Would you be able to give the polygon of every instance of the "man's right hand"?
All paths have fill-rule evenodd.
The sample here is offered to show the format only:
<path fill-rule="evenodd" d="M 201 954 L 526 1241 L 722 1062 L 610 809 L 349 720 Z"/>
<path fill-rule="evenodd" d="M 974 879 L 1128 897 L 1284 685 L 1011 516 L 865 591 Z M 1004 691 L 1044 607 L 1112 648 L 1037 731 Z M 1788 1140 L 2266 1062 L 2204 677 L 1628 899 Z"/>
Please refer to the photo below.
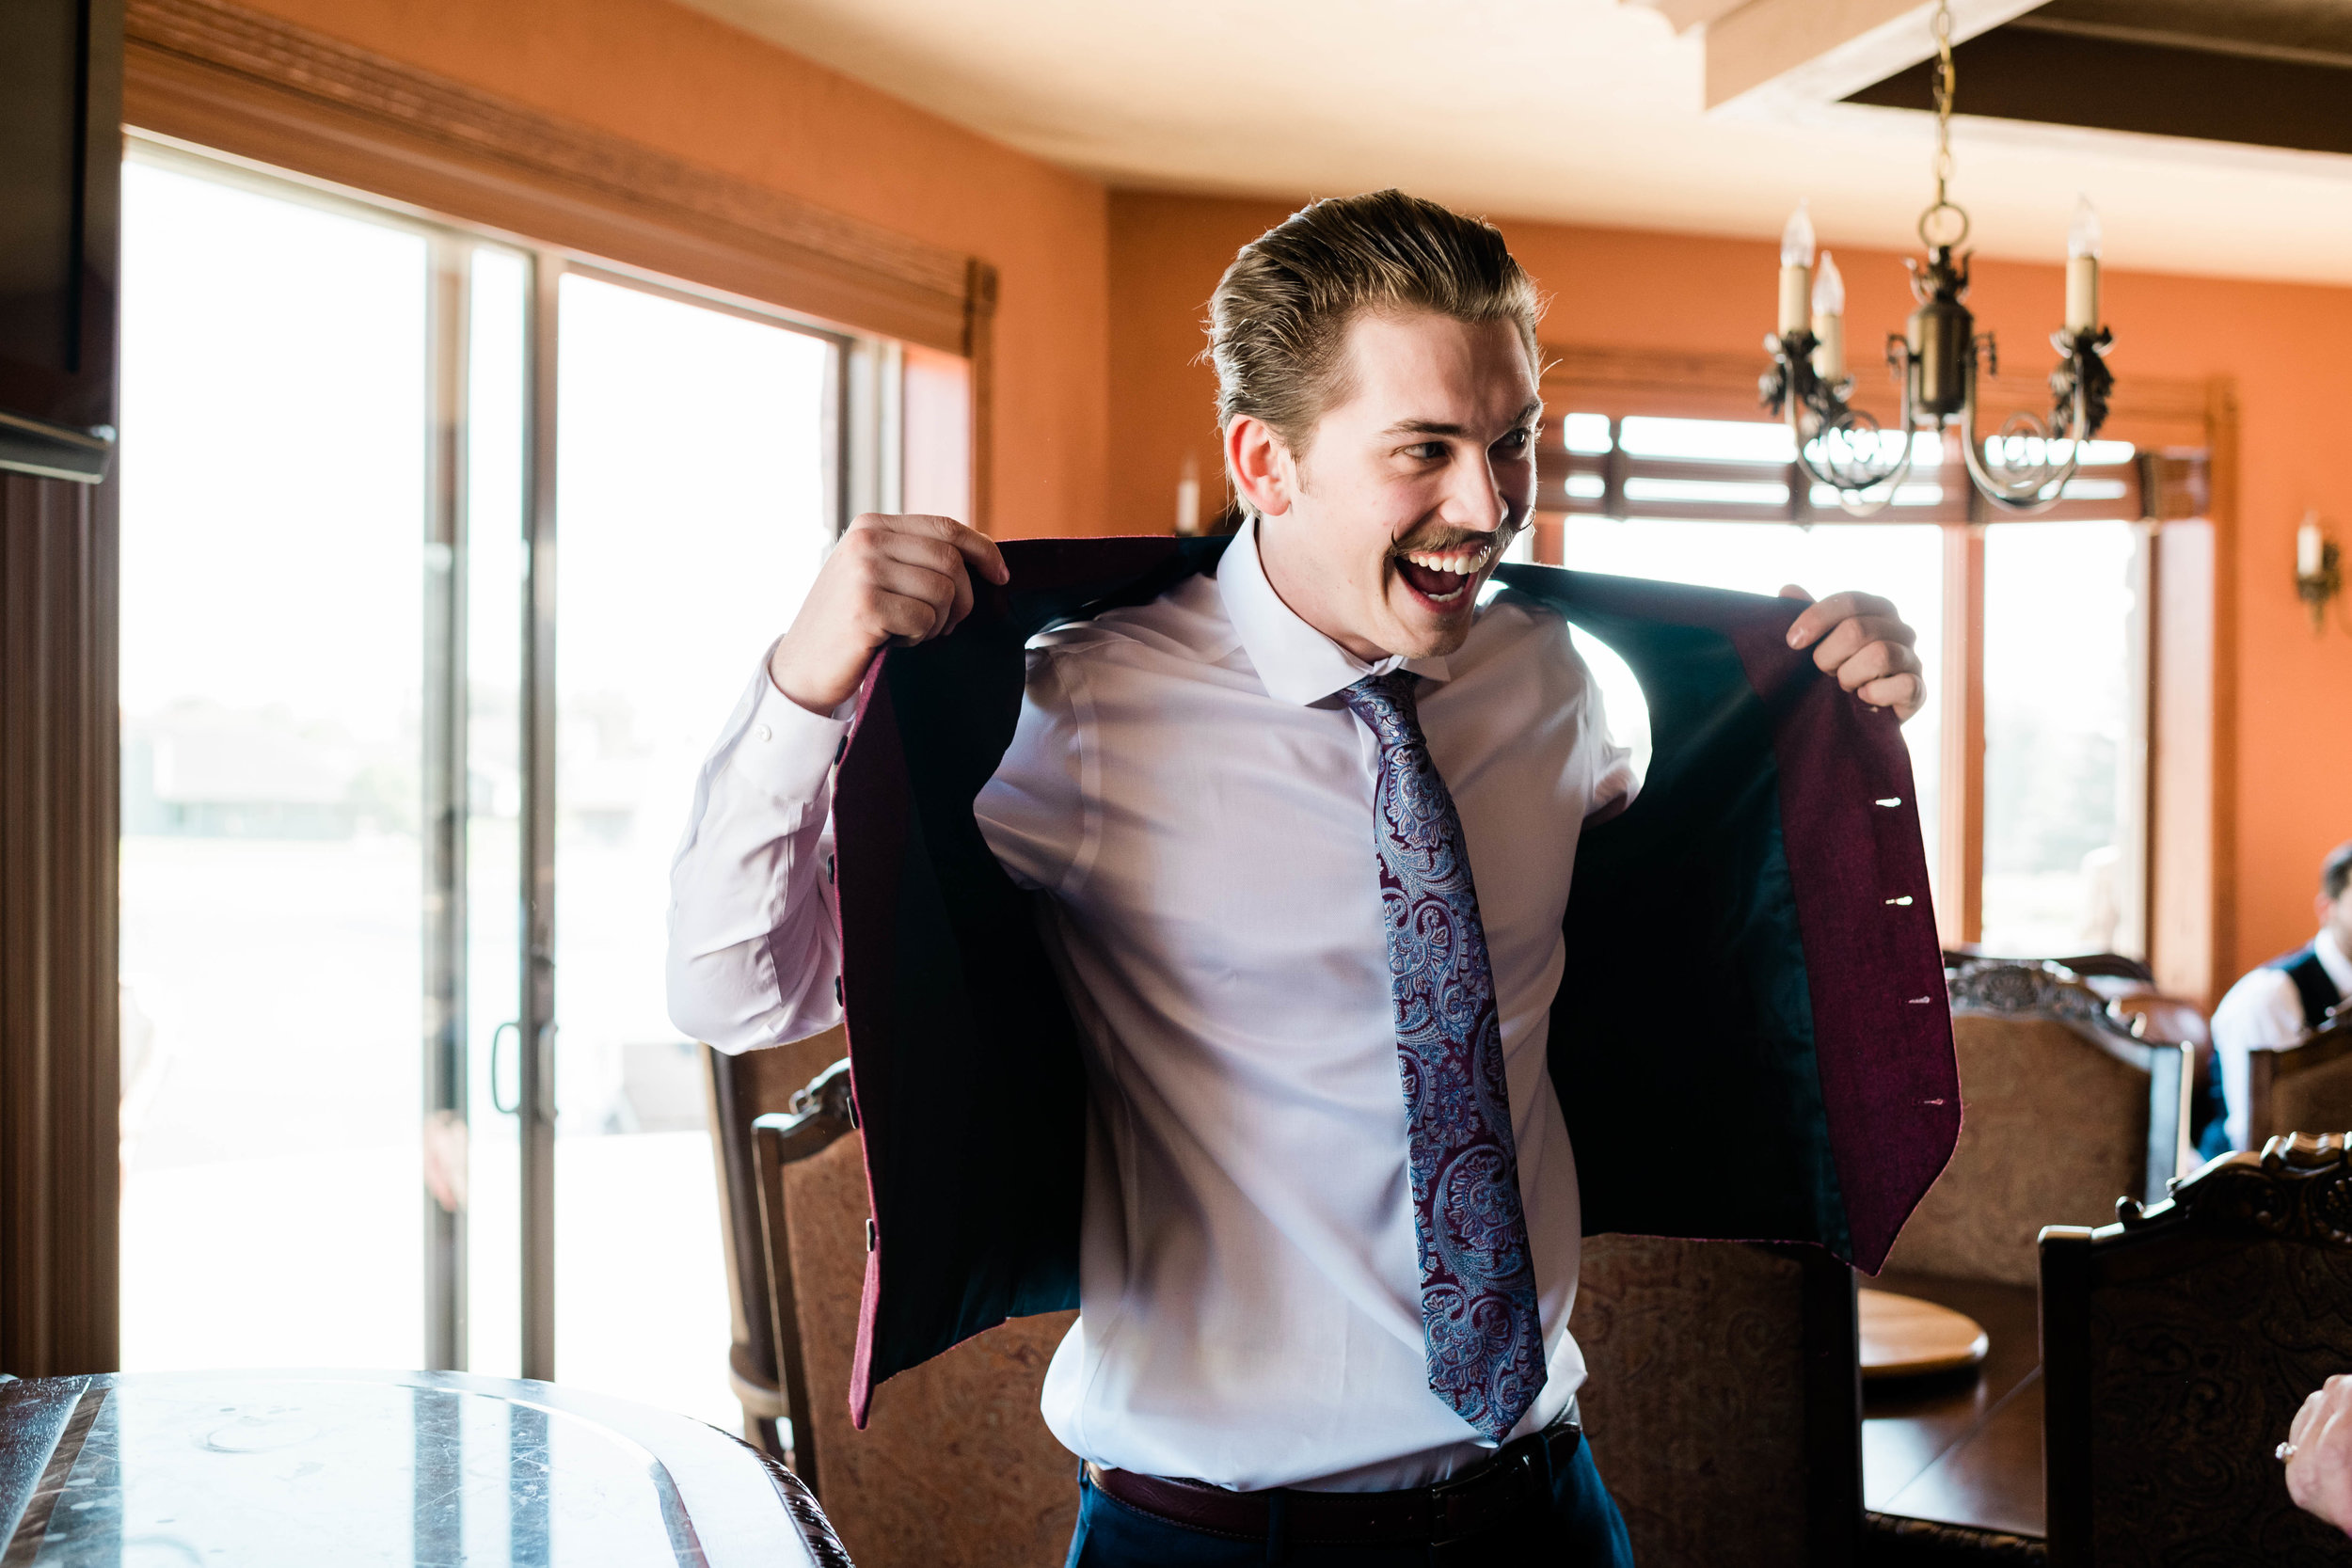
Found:
<path fill-rule="evenodd" d="M 893 641 L 914 644 L 949 632 L 969 613 L 974 602 L 970 568 L 977 568 L 994 583 L 1004 585 L 1009 574 L 993 540 L 944 515 L 866 514 L 856 517 L 822 567 L 789 629 L 776 644 L 770 661 L 771 677 L 784 695 L 813 713 L 829 714 L 856 691 L 876 652 Z"/>

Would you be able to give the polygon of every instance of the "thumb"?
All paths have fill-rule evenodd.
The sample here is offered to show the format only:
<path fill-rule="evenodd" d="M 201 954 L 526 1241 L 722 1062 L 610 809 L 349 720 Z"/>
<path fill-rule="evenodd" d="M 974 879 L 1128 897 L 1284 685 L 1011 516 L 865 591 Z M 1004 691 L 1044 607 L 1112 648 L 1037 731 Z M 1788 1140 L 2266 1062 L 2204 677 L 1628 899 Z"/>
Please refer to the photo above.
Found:
<path fill-rule="evenodd" d="M 1784 585 L 1780 590 L 1778 596 L 1811 603 L 1814 597 L 1802 586 L 1791 583 Z"/>

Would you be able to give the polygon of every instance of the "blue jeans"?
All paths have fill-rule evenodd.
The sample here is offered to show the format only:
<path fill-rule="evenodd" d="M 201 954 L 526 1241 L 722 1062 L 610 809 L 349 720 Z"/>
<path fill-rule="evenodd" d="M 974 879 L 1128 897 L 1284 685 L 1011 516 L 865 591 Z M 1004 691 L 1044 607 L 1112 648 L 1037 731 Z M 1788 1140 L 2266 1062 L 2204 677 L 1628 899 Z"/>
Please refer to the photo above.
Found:
<path fill-rule="evenodd" d="M 1295 1568 L 1425 1568 L 1447 1562 L 1557 1568 L 1633 1568 L 1626 1527 L 1583 1443 L 1578 1444 L 1573 1460 L 1555 1471 L 1549 1508 L 1530 1508 L 1520 1520 L 1442 1550 L 1423 1545 L 1378 1547 L 1323 1546 L 1277 1541 L 1237 1542 L 1150 1516 L 1115 1500 L 1081 1479 L 1082 1501 L 1066 1568 L 1237 1568 L 1278 1562 Z"/>

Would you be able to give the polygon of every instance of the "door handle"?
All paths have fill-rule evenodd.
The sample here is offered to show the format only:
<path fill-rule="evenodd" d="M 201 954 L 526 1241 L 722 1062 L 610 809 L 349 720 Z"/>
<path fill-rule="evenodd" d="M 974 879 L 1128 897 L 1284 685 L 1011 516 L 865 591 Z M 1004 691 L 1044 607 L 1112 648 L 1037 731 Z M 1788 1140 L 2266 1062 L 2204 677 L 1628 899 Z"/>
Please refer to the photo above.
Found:
<path fill-rule="evenodd" d="M 501 1100 L 499 1089 L 501 1043 L 508 1031 L 514 1031 L 519 1040 L 519 1021 L 506 1021 L 496 1026 L 491 1040 L 489 1059 L 489 1089 L 494 1111 L 506 1115 L 518 1115 L 520 1110 L 520 1085 L 518 1076 L 515 1103 L 510 1104 Z"/>

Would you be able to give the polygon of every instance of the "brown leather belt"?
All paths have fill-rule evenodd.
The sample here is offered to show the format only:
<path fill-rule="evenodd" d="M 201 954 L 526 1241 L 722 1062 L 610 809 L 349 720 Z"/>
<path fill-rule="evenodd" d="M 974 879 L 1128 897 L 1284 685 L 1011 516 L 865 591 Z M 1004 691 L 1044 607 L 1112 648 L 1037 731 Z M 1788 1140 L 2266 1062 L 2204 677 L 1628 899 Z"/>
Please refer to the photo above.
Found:
<path fill-rule="evenodd" d="M 1267 1541 L 1278 1527 L 1291 1544 L 1344 1546 L 1423 1544 L 1437 1546 L 1468 1541 L 1549 1495 L 1552 1475 L 1574 1459 L 1581 1435 L 1573 1404 L 1568 1414 L 1547 1429 L 1506 1444 L 1493 1457 L 1456 1478 L 1430 1486 L 1378 1492 L 1323 1492 L 1283 1488 L 1240 1493 L 1194 1481 L 1159 1478 L 1087 1464 L 1084 1471 L 1090 1483 L 1128 1508 L 1192 1529 L 1237 1540 Z"/>

